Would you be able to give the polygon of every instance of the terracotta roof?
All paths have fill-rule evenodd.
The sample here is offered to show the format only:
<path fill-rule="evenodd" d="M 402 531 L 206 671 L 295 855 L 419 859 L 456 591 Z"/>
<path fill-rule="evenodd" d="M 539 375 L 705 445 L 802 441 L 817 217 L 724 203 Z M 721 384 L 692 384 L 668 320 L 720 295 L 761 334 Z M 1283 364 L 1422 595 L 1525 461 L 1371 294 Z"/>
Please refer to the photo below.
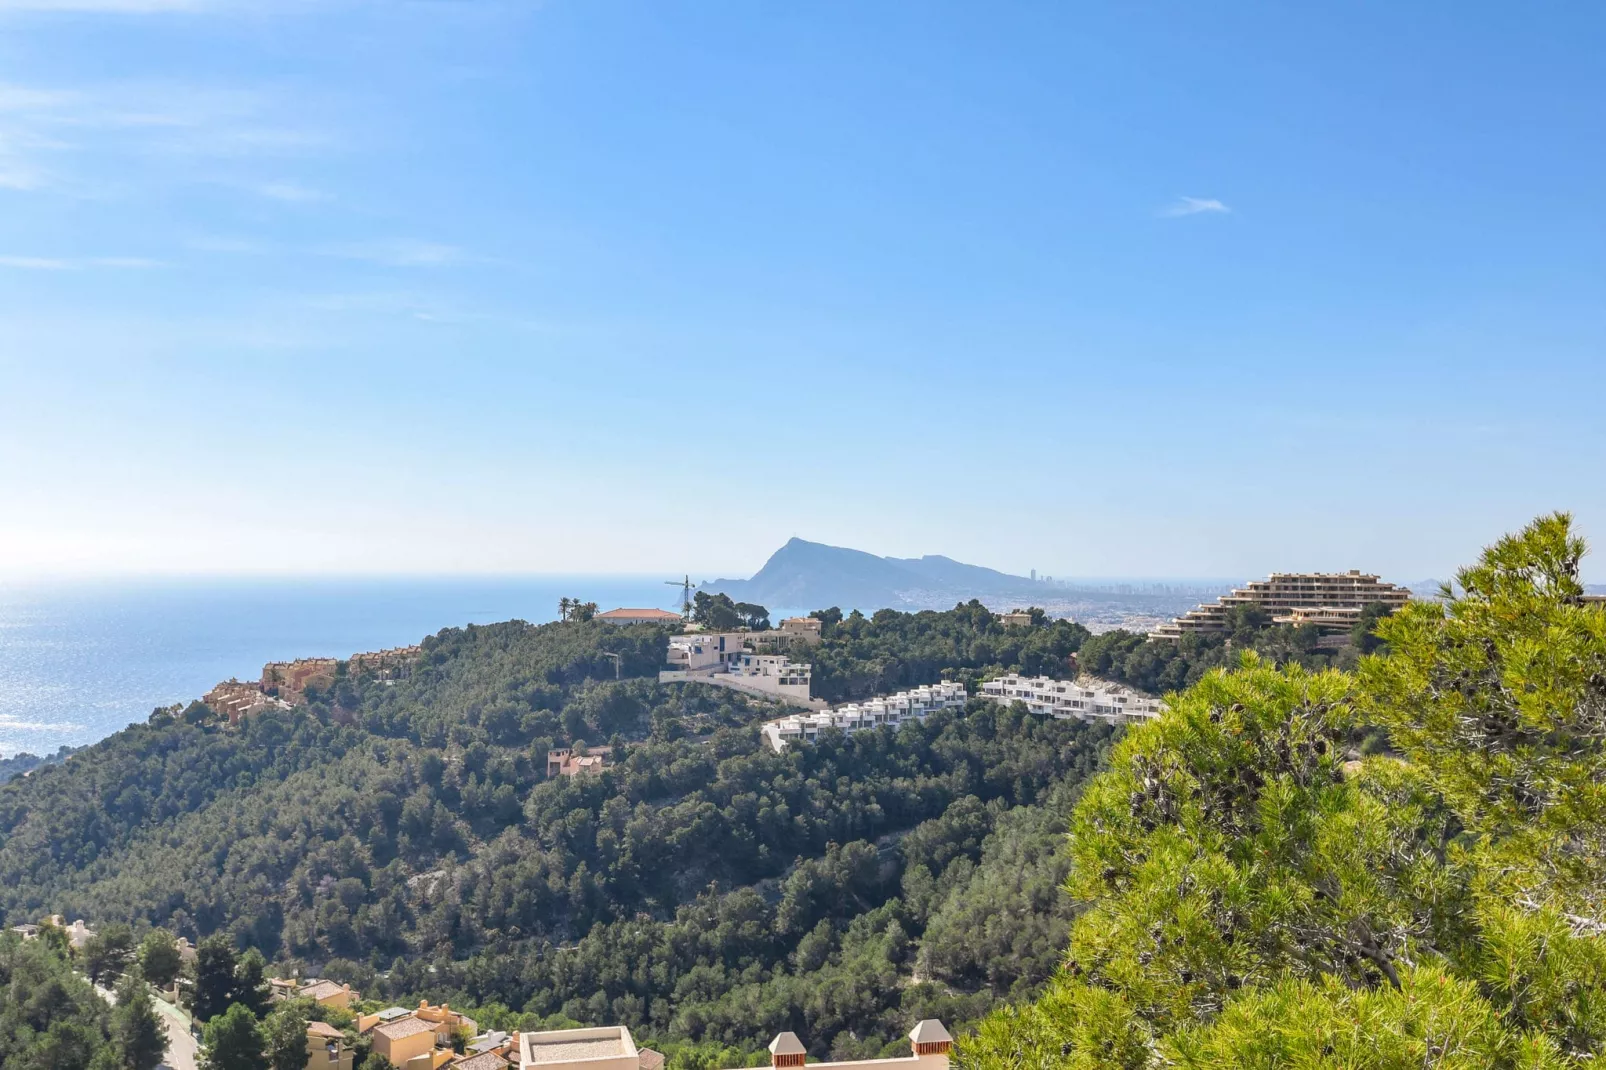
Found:
<path fill-rule="evenodd" d="M 661 620 L 667 621 L 681 619 L 679 614 L 664 610 L 653 608 L 632 609 L 628 608 L 620 608 L 595 614 L 596 619 L 606 620 L 611 619 L 631 618 Z"/>
<path fill-rule="evenodd" d="M 493 1052 L 486 1052 L 459 1059 L 451 1064 L 451 1070 L 502 1070 L 510 1064 L 500 1055 Z"/>
<path fill-rule="evenodd" d="M 341 1031 L 326 1022 L 308 1022 L 307 1029 L 307 1035 L 332 1039 L 340 1039 L 344 1036 Z"/>
<path fill-rule="evenodd" d="M 910 1038 L 913 1043 L 934 1043 L 951 1042 L 952 1038 L 941 1022 L 935 1019 L 927 1019 L 919 1022 L 910 1033 Z"/>
<path fill-rule="evenodd" d="M 341 993 L 345 990 L 343 986 L 328 980 L 321 980 L 307 985 L 299 990 L 299 995 L 316 999 L 323 998 Z"/>
<path fill-rule="evenodd" d="M 665 1061 L 665 1055 L 649 1048 L 645 1048 L 638 1051 L 638 1057 L 640 1070 L 661 1070 Z"/>
<path fill-rule="evenodd" d="M 374 1028 L 374 1032 L 394 1041 L 403 1039 L 428 1031 L 434 1031 L 436 1027 L 434 1024 L 415 1017 L 408 1017 L 380 1024 Z"/>

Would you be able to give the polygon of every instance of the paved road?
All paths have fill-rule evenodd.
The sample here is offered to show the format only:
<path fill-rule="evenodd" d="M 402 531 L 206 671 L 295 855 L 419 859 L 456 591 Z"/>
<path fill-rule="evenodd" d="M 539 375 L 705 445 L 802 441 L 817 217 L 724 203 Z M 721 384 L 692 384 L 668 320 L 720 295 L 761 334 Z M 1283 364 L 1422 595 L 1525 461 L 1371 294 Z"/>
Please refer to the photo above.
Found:
<path fill-rule="evenodd" d="M 197 1056 L 198 1042 L 190 1035 L 187 1018 L 181 1012 L 161 999 L 153 997 L 152 1001 L 162 1019 L 168 1035 L 168 1048 L 162 1065 L 172 1070 L 197 1070 Z"/>
<path fill-rule="evenodd" d="M 168 1039 L 167 1050 L 161 1066 L 171 1070 L 197 1070 L 198 1043 L 189 1031 L 189 1020 L 184 1013 L 152 993 L 151 1001 L 163 1023 Z M 95 989 L 108 1004 L 116 1005 L 116 995 L 114 990 L 95 984 Z"/>

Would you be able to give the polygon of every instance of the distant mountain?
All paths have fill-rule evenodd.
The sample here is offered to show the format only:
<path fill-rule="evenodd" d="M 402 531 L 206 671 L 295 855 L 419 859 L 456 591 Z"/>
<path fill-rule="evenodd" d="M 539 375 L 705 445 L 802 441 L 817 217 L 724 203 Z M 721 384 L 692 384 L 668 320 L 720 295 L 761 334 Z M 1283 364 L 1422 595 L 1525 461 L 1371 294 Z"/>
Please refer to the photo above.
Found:
<path fill-rule="evenodd" d="M 880 557 L 866 552 L 793 538 L 780 548 L 751 579 L 719 579 L 702 589 L 776 609 L 857 608 L 867 613 L 882 608 L 909 609 L 950 607 L 956 602 L 974 597 L 1042 594 L 1043 586 L 1029 579 L 935 555 L 907 559 Z"/>

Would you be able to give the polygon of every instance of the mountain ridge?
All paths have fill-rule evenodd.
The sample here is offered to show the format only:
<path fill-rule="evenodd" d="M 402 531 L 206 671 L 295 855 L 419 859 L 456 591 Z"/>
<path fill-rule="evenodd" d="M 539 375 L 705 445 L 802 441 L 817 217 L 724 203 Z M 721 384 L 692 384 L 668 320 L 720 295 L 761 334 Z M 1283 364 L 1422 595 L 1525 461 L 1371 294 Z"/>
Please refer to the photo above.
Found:
<path fill-rule="evenodd" d="M 1035 580 L 980 566 L 967 564 L 939 554 L 913 558 L 883 557 L 859 550 L 792 538 L 772 555 L 758 572 L 747 580 L 719 578 L 701 588 L 710 593 L 725 593 L 735 600 L 782 608 L 821 608 L 829 606 L 871 612 L 879 608 L 910 609 L 940 608 L 976 596 L 1028 595 L 1042 589 Z"/>

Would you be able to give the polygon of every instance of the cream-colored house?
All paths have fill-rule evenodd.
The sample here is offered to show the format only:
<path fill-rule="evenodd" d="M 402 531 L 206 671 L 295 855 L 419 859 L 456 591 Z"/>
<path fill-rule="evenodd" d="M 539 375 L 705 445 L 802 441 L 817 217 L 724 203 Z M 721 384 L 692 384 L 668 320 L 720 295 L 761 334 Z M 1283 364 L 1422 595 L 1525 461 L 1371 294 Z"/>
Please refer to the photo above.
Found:
<path fill-rule="evenodd" d="M 307 1028 L 308 1057 L 305 1070 L 351 1070 L 353 1063 L 353 1053 L 346 1043 L 343 1033 L 329 1024 L 322 1022 L 309 1022 Z"/>
<path fill-rule="evenodd" d="M 383 1057 L 400 1070 L 434 1070 L 448 1060 L 453 1053 L 448 1049 L 440 1061 L 436 1062 L 436 1024 L 411 1015 L 372 1026 L 373 1053 Z"/>
<path fill-rule="evenodd" d="M 301 998 L 310 998 L 320 1005 L 342 1009 L 349 1009 L 352 1002 L 360 998 L 360 994 L 354 991 L 349 984 L 340 984 L 327 980 L 310 980 L 297 989 L 296 995 Z"/>

